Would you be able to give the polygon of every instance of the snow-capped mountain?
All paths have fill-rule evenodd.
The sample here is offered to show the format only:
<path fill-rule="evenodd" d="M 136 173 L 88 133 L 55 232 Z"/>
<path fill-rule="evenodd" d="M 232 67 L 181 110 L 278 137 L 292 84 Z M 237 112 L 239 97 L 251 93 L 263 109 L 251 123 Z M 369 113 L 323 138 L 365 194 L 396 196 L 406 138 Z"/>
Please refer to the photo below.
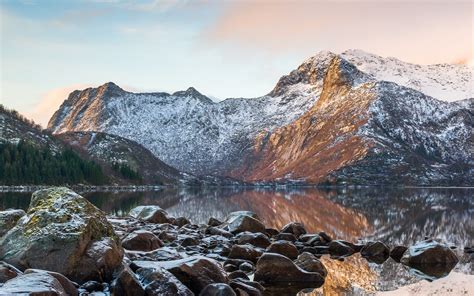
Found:
<path fill-rule="evenodd" d="M 125 91 L 113 83 L 71 93 L 47 125 L 55 134 L 70 131 L 101 131 L 131 139 L 143 145 L 168 164 L 181 170 L 199 174 L 212 174 L 230 176 L 248 181 L 300 180 L 304 182 L 348 182 L 364 184 L 401 182 L 414 184 L 451 183 L 455 182 L 465 184 L 474 173 L 472 156 L 474 145 L 472 99 L 472 71 L 462 66 L 451 65 L 419 66 L 401 62 L 392 58 L 386 59 L 359 51 L 348 51 L 338 55 L 328 52 L 322 52 L 308 59 L 295 70 L 281 78 L 269 94 L 258 98 L 232 98 L 216 103 L 192 88 L 171 94 L 165 93 L 133 93 Z M 437 99 L 451 100 L 455 96 L 466 101 L 449 103 Z"/>

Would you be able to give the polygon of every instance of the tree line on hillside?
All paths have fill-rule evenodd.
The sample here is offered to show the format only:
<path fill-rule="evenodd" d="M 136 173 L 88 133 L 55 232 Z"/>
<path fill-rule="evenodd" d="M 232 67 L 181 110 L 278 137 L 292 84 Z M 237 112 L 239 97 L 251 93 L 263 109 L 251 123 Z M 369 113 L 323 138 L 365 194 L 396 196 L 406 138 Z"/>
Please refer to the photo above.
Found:
<path fill-rule="evenodd" d="M 52 151 L 49 147 L 38 147 L 21 140 L 18 144 L 8 143 L 0 143 L 0 184 L 5 185 L 40 184 L 54 185 L 86 183 L 96 185 L 105 184 L 107 179 L 99 165 L 93 161 L 84 160 L 79 155 L 69 148 L 59 152 Z"/>

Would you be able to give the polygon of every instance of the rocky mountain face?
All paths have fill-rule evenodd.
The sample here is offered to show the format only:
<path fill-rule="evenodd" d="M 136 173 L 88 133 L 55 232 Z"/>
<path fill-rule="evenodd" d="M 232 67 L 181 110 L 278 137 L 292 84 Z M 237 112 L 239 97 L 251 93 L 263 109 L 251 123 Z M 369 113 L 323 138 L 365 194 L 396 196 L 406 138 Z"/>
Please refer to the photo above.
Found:
<path fill-rule="evenodd" d="M 48 128 L 56 134 L 72 131 L 100 131 L 137 141 L 166 163 L 181 170 L 197 174 L 211 174 L 234 177 L 245 181 L 258 182 L 348 183 L 355 184 L 410 184 L 423 185 L 434 184 L 469 185 L 474 178 L 473 93 L 472 86 L 473 70 L 464 66 L 444 65 L 422 66 L 404 63 L 392 58 L 383 58 L 358 51 L 348 51 L 338 55 L 325 51 L 307 60 L 295 70 L 280 79 L 273 90 L 266 96 L 250 99 L 234 98 L 215 103 L 192 88 L 177 93 L 133 93 L 125 91 L 113 83 L 72 93 L 50 120 Z M 459 101 L 449 103 L 441 100 L 451 100 L 455 98 Z"/>

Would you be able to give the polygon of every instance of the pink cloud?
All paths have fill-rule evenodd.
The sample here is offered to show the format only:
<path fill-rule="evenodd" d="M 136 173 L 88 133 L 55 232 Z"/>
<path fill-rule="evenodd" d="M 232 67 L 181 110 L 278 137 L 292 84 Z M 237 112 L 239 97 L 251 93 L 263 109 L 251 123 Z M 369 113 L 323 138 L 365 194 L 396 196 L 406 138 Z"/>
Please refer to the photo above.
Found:
<path fill-rule="evenodd" d="M 307 55 L 324 49 L 339 52 L 351 48 L 358 48 L 385 56 L 394 56 L 410 62 L 426 64 L 430 63 L 449 62 L 463 56 L 471 56 L 473 49 L 473 26 L 472 3 L 468 1 L 353 1 L 242 1 L 229 4 L 226 10 L 206 33 L 207 40 L 216 44 L 224 44 L 257 50 L 264 50 L 271 54 L 278 54 L 292 52 Z"/>

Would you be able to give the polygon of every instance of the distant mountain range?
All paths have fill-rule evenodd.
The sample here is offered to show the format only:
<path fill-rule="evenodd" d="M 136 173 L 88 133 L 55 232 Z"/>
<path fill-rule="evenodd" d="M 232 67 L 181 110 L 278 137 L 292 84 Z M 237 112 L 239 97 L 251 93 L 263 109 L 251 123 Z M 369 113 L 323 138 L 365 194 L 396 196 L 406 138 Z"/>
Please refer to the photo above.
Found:
<path fill-rule="evenodd" d="M 159 167 L 171 172 L 169 166 L 190 174 L 223 176 L 254 183 L 308 183 L 377 185 L 392 184 L 419 185 L 474 185 L 474 116 L 474 70 L 466 66 L 445 64 L 424 66 L 405 63 L 393 58 L 384 58 L 357 50 L 352 50 L 339 54 L 322 52 L 306 60 L 295 70 L 281 78 L 269 94 L 255 98 L 231 98 L 216 103 L 193 88 L 173 93 L 130 93 L 110 82 L 98 87 L 72 92 L 49 121 L 48 129 L 66 141 L 75 142 L 82 134 L 69 137 L 61 134 L 74 132 L 105 133 L 133 141 L 141 145 L 166 164 Z"/>

